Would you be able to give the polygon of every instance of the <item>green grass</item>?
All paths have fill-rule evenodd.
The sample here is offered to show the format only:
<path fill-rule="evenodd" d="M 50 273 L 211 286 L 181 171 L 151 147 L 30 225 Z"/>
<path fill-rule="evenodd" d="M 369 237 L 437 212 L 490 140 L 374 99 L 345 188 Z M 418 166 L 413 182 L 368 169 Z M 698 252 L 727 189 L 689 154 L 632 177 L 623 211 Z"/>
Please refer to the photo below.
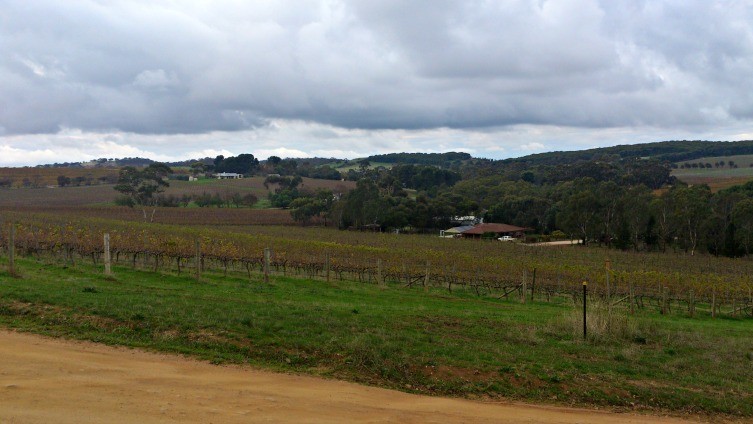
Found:
<path fill-rule="evenodd" d="M 733 156 L 728 156 L 706 157 L 701 158 L 692 160 L 677 162 L 678 165 L 686 164 L 701 163 L 710 163 L 712 166 L 716 163 L 720 161 L 725 161 L 725 169 L 729 169 L 727 163 L 731 160 L 741 168 L 746 167 L 746 168 L 753 164 L 753 155 L 735 155 Z"/>
<path fill-rule="evenodd" d="M 738 168 L 731 168 L 725 165 L 725 167 L 673 169 L 671 175 L 686 183 L 693 185 L 700 184 L 707 184 L 714 192 L 737 185 L 743 184 L 753 179 L 753 167 L 750 166 L 753 161 L 753 155 L 743 155 L 739 156 L 704 158 L 687 162 L 689 163 L 696 163 L 700 162 L 713 164 L 722 160 L 726 163 L 732 159 L 738 166 Z"/>
<path fill-rule="evenodd" d="M 358 160 L 352 160 L 349 164 L 343 163 L 339 163 L 331 164 L 335 169 L 341 172 L 346 173 L 350 170 L 360 170 L 360 165 L 358 164 Z M 381 166 L 387 169 L 392 168 L 396 164 L 385 162 L 370 162 L 368 169 L 375 169 Z"/>
<path fill-rule="evenodd" d="M 587 343 L 580 339 L 578 312 L 568 297 L 522 304 L 517 301 L 475 296 L 469 292 L 430 291 L 391 286 L 384 291 L 374 285 L 345 282 L 326 282 L 274 277 L 270 284 L 233 275 L 208 274 L 200 284 L 189 278 L 115 267 L 115 276 L 107 278 L 89 264 L 69 267 L 21 258 L 19 279 L 0 271 L 0 325 L 38 333 L 187 354 L 218 363 L 247 363 L 279 370 L 309 373 L 424 393 L 476 397 L 503 397 L 530 401 L 713 414 L 753 416 L 753 319 L 688 318 L 679 311 L 667 318 L 647 309 L 626 320 L 625 331 L 594 335 Z"/>

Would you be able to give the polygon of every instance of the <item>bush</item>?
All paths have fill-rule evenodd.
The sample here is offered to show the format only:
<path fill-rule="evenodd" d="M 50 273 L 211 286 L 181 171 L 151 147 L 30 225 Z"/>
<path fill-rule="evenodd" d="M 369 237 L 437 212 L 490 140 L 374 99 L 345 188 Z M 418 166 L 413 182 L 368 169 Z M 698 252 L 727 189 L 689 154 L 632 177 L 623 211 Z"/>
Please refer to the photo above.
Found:
<path fill-rule="evenodd" d="M 174 195 L 159 195 L 155 197 L 155 204 L 159 206 L 166 207 L 176 207 L 180 206 L 181 198 Z"/>
<path fill-rule="evenodd" d="M 587 311 L 587 335 L 588 341 L 597 342 L 620 341 L 627 341 L 634 342 L 640 340 L 646 341 L 647 335 L 655 332 L 651 329 L 645 328 L 623 308 L 615 307 L 609 308 L 607 302 L 600 300 L 589 300 Z M 575 339 L 582 339 L 583 329 L 582 303 L 576 310 L 568 313 L 561 319 L 557 319 L 550 324 L 550 331 L 556 334 L 569 334 Z"/>
<path fill-rule="evenodd" d="M 123 206 L 132 207 L 136 206 L 134 201 L 131 197 L 125 196 L 118 196 L 115 200 L 115 204 L 118 206 Z"/>
<path fill-rule="evenodd" d="M 554 239 L 563 239 L 567 238 L 567 236 L 563 231 L 559 230 L 556 230 L 552 232 L 550 236 Z"/>

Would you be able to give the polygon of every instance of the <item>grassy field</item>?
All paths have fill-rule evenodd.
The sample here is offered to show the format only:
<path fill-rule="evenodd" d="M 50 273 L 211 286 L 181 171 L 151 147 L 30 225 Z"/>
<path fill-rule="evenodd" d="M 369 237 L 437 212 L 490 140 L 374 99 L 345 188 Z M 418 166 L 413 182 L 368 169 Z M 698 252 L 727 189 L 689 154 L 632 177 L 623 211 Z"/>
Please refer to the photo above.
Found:
<path fill-rule="evenodd" d="M 710 157 L 677 163 L 679 165 L 686 163 L 709 163 L 713 166 L 717 162 L 723 161 L 727 164 L 731 159 L 739 168 L 732 168 L 727 165 L 723 167 L 674 169 L 671 174 L 680 180 L 689 184 L 707 184 L 714 192 L 737 185 L 743 184 L 753 179 L 753 155 L 740 155 L 738 156 Z"/>
<path fill-rule="evenodd" d="M 737 155 L 733 156 L 729 156 L 707 157 L 686 161 L 676 163 L 679 165 L 685 164 L 702 163 L 709 163 L 713 166 L 716 162 L 725 161 L 725 169 L 729 169 L 727 165 L 729 161 L 733 161 L 740 168 L 746 168 L 750 167 L 753 162 L 753 155 Z"/>
<path fill-rule="evenodd" d="M 66 267 L 43 260 L 19 259 L 20 279 L 7 275 L 4 259 L 0 261 L 0 325 L 38 333 L 187 354 L 218 363 L 248 363 L 273 369 L 315 374 L 424 393 L 476 397 L 501 397 L 560 404 L 611 406 L 620 409 L 659 410 L 681 413 L 724 414 L 753 417 L 753 321 L 747 319 L 687 318 L 681 315 L 660 316 L 646 309 L 634 318 L 617 309 L 609 316 L 605 310 L 589 315 L 591 337 L 586 341 L 581 340 L 579 311 L 568 297 L 525 304 L 491 297 L 478 297 L 466 292 L 431 291 L 345 282 L 326 282 L 274 277 L 269 284 L 237 275 L 206 274 L 202 283 L 182 277 L 116 267 L 114 277 L 105 277 L 89 264 Z"/>
<path fill-rule="evenodd" d="M 360 169 L 360 165 L 358 163 L 359 159 L 355 159 L 348 162 L 335 162 L 328 165 L 343 173 L 346 173 L 350 170 L 356 170 Z M 370 162 L 368 169 L 375 169 L 379 167 L 383 167 L 387 169 L 392 168 L 396 164 L 385 162 Z"/>

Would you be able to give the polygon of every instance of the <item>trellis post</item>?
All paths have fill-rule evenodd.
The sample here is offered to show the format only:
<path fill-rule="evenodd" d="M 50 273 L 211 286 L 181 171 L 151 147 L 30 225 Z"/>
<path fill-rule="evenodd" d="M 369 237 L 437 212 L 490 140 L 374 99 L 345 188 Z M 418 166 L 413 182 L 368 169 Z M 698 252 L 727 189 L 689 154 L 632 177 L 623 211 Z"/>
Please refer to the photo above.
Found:
<path fill-rule="evenodd" d="M 109 276 L 112 275 L 111 264 L 110 241 L 110 234 L 105 232 L 104 237 L 104 259 L 105 275 Z"/>
<path fill-rule="evenodd" d="M 200 283 L 201 275 L 201 247 L 200 240 L 197 238 L 195 241 L 195 277 L 198 283 L 199 281 Z"/>
<path fill-rule="evenodd" d="M 264 252 L 264 265 L 263 269 L 264 275 L 264 281 L 265 283 L 269 283 L 270 260 L 270 249 L 265 247 Z"/>
<path fill-rule="evenodd" d="M 15 264 L 15 223 L 11 223 L 9 234 L 9 243 L 8 247 L 9 261 L 9 273 L 12 277 L 16 275 Z"/>

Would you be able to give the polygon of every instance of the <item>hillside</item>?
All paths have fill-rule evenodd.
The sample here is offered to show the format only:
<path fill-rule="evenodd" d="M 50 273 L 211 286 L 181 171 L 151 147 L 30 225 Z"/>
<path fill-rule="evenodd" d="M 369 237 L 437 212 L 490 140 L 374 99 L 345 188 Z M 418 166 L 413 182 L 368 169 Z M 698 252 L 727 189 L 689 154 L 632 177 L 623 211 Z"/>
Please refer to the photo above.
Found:
<path fill-rule="evenodd" d="M 685 161 L 707 157 L 746 155 L 753 154 L 753 140 L 737 141 L 683 141 L 668 141 L 640 144 L 624 145 L 575 151 L 559 151 L 534 154 L 517 158 L 506 159 L 498 162 L 506 164 L 517 163 L 523 163 L 529 166 L 542 165 L 553 165 L 567 163 L 574 163 L 579 161 L 624 159 L 633 158 L 649 158 L 661 161 L 676 162 Z"/>

